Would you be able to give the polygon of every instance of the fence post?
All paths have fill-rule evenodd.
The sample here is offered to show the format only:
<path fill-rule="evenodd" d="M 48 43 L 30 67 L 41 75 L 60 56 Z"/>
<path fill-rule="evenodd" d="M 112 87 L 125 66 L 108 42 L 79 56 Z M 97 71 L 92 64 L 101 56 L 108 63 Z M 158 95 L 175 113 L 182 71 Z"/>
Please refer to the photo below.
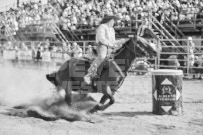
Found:
<path fill-rule="evenodd" d="M 86 45 L 84 40 L 83 42 L 83 54 L 87 53 L 86 52 Z"/>
<path fill-rule="evenodd" d="M 138 27 L 138 14 L 136 14 L 136 19 L 135 23 L 136 21 L 135 25 L 136 31 Z"/>
<path fill-rule="evenodd" d="M 161 44 L 160 45 L 160 41 L 161 40 L 157 39 L 157 58 L 155 59 L 156 61 L 156 69 L 159 69 L 160 67 L 160 50 L 161 52 L 160 48 Z"/>
<path fill-rule="evenodd" d="M 189 40 L 187 38 L 187 72 L 186 72 L 188 76 L 189 74 Z"/>

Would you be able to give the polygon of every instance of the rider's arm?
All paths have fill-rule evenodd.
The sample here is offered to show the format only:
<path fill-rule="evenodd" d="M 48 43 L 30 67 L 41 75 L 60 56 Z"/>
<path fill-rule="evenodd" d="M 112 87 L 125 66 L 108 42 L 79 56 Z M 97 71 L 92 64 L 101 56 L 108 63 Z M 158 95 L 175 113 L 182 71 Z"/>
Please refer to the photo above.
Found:
<path fill-rule="evenodd" d="M 121 47 L 124 43 L 128 41 L 130 39 L 120 39 L 115 41 L 115 46 L 117 47 Z"/>
<path fill-rule="evenodd" d="M 98 41 L 105 45 L 110 46 L 108 47 L 112 47 L 115 45 L 111 42 L 113 41 L 110 41 L 110 40 L 106 38 L 105 34 L 106 34 L 105 26 L 104 25 L 100 25 L 96 32 L 97 38 Z"/>

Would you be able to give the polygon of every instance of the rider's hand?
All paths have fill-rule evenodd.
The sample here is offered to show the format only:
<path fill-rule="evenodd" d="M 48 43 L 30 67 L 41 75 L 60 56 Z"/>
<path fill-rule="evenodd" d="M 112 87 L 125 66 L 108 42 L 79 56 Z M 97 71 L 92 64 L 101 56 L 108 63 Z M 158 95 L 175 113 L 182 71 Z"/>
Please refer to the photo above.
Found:
<path fill-rule="evenodd" d="M 108 45 L 110 48 L 114 48 L 114 44 L 113 43 L 109 43 Z"/>
<path fill-rule="evenodd" d="M 122 39 L 121 40 L 122 45 L 123 44 L 129 40 L 129 38 L 124 38 Z"/>

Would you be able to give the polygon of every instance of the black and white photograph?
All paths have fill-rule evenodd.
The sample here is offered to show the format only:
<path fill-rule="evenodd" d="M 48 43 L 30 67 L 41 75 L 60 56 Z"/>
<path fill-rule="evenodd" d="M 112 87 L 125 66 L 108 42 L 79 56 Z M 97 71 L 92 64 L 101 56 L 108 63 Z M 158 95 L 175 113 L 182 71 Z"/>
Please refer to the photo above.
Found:
<path fill-rule="evenodd" d="M 203 0 L 0 0 L 0 135 L 203 135 Z"/>

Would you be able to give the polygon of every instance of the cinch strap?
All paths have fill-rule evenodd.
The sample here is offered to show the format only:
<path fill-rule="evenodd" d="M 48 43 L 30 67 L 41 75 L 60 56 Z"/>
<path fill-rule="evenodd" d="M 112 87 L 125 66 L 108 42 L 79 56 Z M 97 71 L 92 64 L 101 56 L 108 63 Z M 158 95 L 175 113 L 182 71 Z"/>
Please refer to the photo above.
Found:
<path fill-rule="evenodd" d="M 114 65 L 118 70 L 121 76 L 124 78 L 126 77 L 119 66 L 118 65 L 114 60 L 112 62 Z"/>

